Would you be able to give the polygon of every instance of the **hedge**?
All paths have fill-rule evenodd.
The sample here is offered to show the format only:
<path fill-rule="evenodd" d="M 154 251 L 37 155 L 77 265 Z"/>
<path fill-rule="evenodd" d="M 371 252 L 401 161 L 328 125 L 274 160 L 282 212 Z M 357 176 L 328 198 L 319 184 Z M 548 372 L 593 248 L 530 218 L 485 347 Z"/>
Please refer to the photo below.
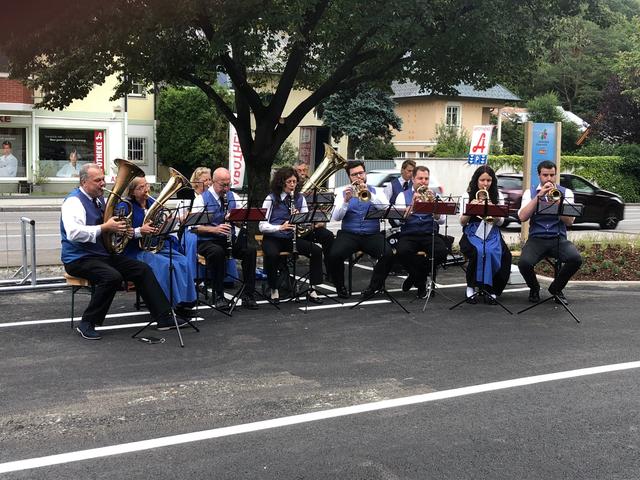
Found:
<path fill-rule="evenodd" d="M 614 192 L 622 196 L 625 202 L 632 203 L 640 202 L 640 179 L 629 172 L 629 160 L 619 156 L 601 156 L 597 157 L 575 156 L 561 156 L 561 163 L 562 171 L 576 173 L 597 184 L 600 188 Z M 522 173 L 523 155 L 491 155 L 488 163 L 496 170 L 507 167 Z"/>

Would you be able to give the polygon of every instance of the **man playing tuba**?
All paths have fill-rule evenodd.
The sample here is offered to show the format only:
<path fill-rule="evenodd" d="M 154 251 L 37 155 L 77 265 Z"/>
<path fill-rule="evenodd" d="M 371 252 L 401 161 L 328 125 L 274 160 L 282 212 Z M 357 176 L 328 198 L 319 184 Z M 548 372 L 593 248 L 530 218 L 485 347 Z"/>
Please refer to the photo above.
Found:
<path fill-rule="evenodd" d="M 103 195 L 105 184 L 104 172 L 97 164 L 89 163 L 81 167 L 79 177 L 80 185 L 67 196 L 62 204 L 60 225 L 62 246 L 61 255 L 65 270 L 70 275 L 87 279 L 94 286 L 94 291 L 77 330 L 82 337 L 88 340 L 98 340 L 102 337 L 94 328 L 102 324 L 117 290 L 125 279 L 133 281 L 157 323 L 160 329 L 171 328 L 174 324 L 170 306 L 149 266 L 144 263 L 119 254 L 109 253 L 105 247 L 102 237 L 108 234 L 130 234 L 126 223 L 114 216 L 104 220 L 103 213 L 105 206 Z M 187 322 L 179 320 L 179 324 Z"/>

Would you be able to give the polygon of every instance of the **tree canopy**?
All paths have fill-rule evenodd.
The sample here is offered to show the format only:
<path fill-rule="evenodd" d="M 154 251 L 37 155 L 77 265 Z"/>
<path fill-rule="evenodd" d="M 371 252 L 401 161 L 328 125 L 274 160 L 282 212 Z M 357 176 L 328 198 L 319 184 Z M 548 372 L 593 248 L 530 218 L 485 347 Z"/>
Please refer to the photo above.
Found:
<path fill-rule="evenodd" d="M 115 96 L 129 92 L 132 81 L 192 85 L 201 89 L 236 128 L 247 164 L 250 194 L 257 200 L 264 195 L 271 164 L 280 147 L 308 112 L 330 95 L 362 85 L 388 85 L 393 80 L 410 80 L 439 93 L 452 93 L 452 87 L 462 81 L 481 88 L 528 73 L 540 51 L 544 34 L 560 16 L 572 15 L 586 4 L 597 5 L 596 0 L 488 0 L 474 3 L 467 0 L 428 1 L 420 0 L 183 0 L 179 2 L 164 0 L 48 0 L 23 0 L 3 12 L 3 27 L 0 31 L 0 48 L 9 56 L 11 75 L 42 91 L 42 107 L 54 109 L 65 107 L 74 99 L 81 98 L 109 75 L 115 74 L 121 80 Z M 225 72 L 234 84 L 234 104 L 230 107 L 214 88 L 218 72 Z M 312 93 L 285 115 L 284 108 L 293 88 L 307 88 Z"/>

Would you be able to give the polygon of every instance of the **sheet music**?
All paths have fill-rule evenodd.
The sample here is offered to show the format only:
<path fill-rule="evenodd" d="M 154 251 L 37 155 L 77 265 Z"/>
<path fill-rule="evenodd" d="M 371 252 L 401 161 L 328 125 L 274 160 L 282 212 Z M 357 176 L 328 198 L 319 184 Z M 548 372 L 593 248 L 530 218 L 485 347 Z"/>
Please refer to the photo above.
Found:
<path fill-rule="evenodd" d="M 483 220 L 482 219 L 474 235 L 483 240 L 487 239 L 493 227 L 493 223 L 488 223 Z"/>

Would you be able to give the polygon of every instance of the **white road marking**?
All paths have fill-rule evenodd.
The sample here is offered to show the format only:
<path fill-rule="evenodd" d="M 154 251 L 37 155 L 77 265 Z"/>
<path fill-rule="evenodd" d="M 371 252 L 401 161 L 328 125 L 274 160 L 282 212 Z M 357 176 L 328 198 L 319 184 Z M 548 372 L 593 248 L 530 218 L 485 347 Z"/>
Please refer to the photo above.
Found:
<path fill-rule="evenodd" d="M 97 448 L 2 463 L 0 465 L 0 473 L 19 471 L 135 452 L 177 445 L 282 427 L 393 408 L 395 408 L 470 395 L 567 379 L 640 368 L 640 361 L 599 366 L 539 375 L 489 383 L 375 402 L 308 413 L 238 425 L 163 437 Z"/>

